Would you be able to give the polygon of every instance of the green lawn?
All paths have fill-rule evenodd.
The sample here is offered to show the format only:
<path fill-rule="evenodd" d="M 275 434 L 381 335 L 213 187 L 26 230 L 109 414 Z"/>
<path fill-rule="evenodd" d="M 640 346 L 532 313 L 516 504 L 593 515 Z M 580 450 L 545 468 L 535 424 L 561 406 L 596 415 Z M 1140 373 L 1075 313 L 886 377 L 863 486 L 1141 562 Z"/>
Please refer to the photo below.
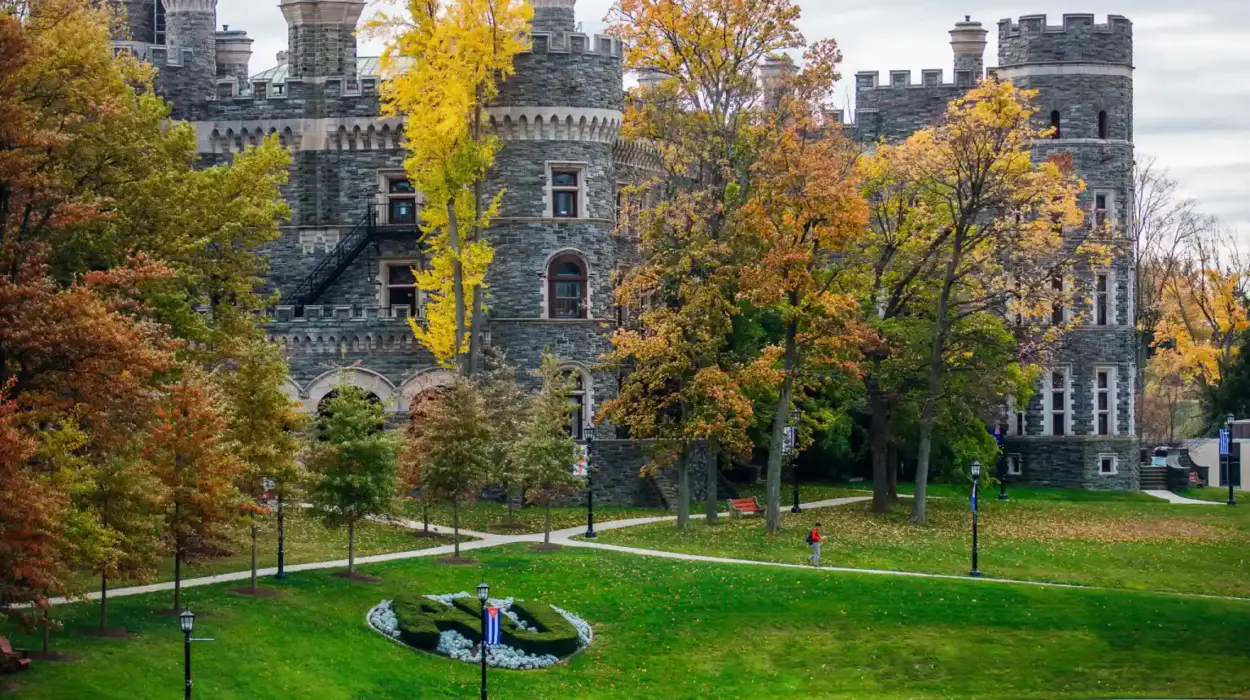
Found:
<path fill-rule="evenodd" d="M 347 528 L 328 529 L 301 508 L 288 508 L 284 519 L 286 532 L 284 546 L 285 562 L 289 565 L 347 558 Z M 366 521 L 356 527 L 356 556 L 362 556 L 421 549 L 452 543 L 452 536 L 423 537 L 406 528 Z M 250 569 L 250 530 L 242 529 L 234 553 L 228 556 L 184 567 L 184 578 L 213 575 Z M 271 519 L 258 529 L 258 565 L 262 568 L 276 566 L 277 539 L 275 519 Z M 159 562 L 155 581 L 173 581 L 173 557 L 165 557 Z M 99 583 L 97 576 L 82 573 L 81 582 L 90 590 L 97 590 Z M 110 582 L 110 587 L 126 586 L 128 582 Z M 462 542 L 470 538 L 462 536 Z"/>
<path fill-rule="evenodd" d="M 675 562 L 578 549 L 538 554 L 516 545 L 477 553 L 479 566 L 450 567 L 423 559 L 364 567 L 384 583 L 362 584 L 329 577 L 328 572 L 303 572 L 279 584 L 284 597 L 265 600 L 227 594 L 222 586 L 191 589 L 187 594 L 197 614 L 196 635 L 216 638 L 194 646 L 195 697 L 229 700 L 288 698 L 397 700 L 477 697 L 477 667 L 410 651 L 365 628 L 364 613 L 380 599 L 402 591 L 445 592 L 468 590 L 485 577 L 495 594 L 542 600 L 572 610 L 595 624 L 596 644 L 563 666 L 532 672 L 490 671 L 492 698 L 876 698 L 886 700 L 968 698 L 1250 697 L 1250 603 L 1123 592 L 1092 591 Z M 175 619 L 151 615 L 157 601 L 144 596 L 114 600 L 113 619 L 139 635 L 128 640 L 103 640 L 66 632 L 54 636 L 54 647 L 81 656 L 72 664 L 39 663 L 18 679 L 23 688 L 9 697 L 22 700 L 178 698 L 182 687 L 182 638 Z M 93 620 L 94 607 L 82 604 L 64 607 L 69 631 Z M 19 646 L 33 645 L 33 636 L 15 635 Z"/>
<path fill-rule="evenodd" d="M 866 495 L 865 489 L 872 488 L 861 484 L 814 484 L 800 483 L 800 502 L 804 503 L 850 496 L 859 496 Z M 756 497 L 763 506 L 766 496 L 766 484 L 734 484 L 741 497 Z M 783 482 L 780 500 L 784 507 L 788 509 L 793 503 L 793 484 Z M 697 512 L 704 512 L 700 503 Z"/>
<path fill-rule="evenodd" d="M 983 494 L 980 524 L 980 569 L 986 576 L 1139 589 L 1250 596 L 1250 509 L 1173 506 L 1157 499 L 1150 503 L 1103 501 L 1061 501 L 1040 497 L 1019 499 L 1026 491 L 1018 488 L 1006 503 Z M 629 546 L 757 560 L 803 563 L 809 552 L 803 536 L 819 520 L 826 539 L 821 563 L 828 565 L 965 575 L 970 567 L 970 515 L 967 497 L 952 497 L 930 501 L 930 525 L 922 527 L 908 523 L 906 502 L 887 515 L 874 515 L 861 503 L 791 514 L 783 508 L 783 532 L 767 535 L 761 519 L 722 520 L 715 528 L 696 520 L 683 534 L 667 523 L 604 532 L 598 541 Z"/>
<path fill-rule="evenodd" d="M 1192 499 L 1217 502 L 1222 503 L 1226 503 L 1228 499 L 1228 491 L 1226 487 L 1222 488 L 1218 487 L 1206 487 L 1177 491 L 1176 494 Z M 1234 495 L 1235 501 L 1239 504 L 1245 503 L 1246 505 L 1250 505 L 1250 493 L 1234 488 Z"/>
<path fill-rule="evenodd" d="M 515 518 L 519 528 L 507 528 L 507 510 L 504 504 L 499 502 L 480 501 L 459 507 L 460 527 L 470 530 L 498 534 L 521 534 L 544 532 L 545 510 L 540 504 L 515 509 Z M 639 517 L 670 515 L 668 511 L 644 508 L 595 504 L 595 522 L 604 522 Z M 570 506 L 552 506 L 552 530 L 586 525 L 587 510 L 584 504 Z M 439 503 L 430 505 L 430 523 L 452 527 L 453 515 L 450 505 Z M 422 521 L 422 504 L 418 501 L 406 501 L 401 508 L 403 514 L 413 520 Z"/>

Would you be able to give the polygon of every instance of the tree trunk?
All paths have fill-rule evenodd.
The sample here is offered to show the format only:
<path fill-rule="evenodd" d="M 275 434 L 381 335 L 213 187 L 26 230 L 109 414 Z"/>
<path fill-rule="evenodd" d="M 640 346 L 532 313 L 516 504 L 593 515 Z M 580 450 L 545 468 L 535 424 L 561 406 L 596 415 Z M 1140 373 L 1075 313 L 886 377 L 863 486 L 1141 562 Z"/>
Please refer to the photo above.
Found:
<path fill-rule="evenodd" d="M 253 519 L 251 526 L 251 587 L 254 591 L 258 586 L 257 581 L 257 527 Z"/>
<path fill-rule="evenodd" d="M 688 454 L 689 448 L 684 443 L 678 463 L 678 504 L 677 529 L 684 531 L 689 528 L 690 504 L 690 487 Z"/>
<path fill-rule="evenodd" d="M 718 521 L 718 497 L 717 499 L 720 449 L 718 440 L 709 441 L 708 453 L 705 457 L 706 477 L 706 492 L 705 496 L 706 522 L 710 525 L 716 525 Z"/>
<path fill-rule="evenodd" d="M 952 252 L 947 264 L 942 288 L 938 300 L 935 317 L 935 331 L 931 348 L 927 392 L 923 406 L 919 438 L 912 520 L 923 525 L 927 519 L 927 484 L 932 438 L 935 427 L 937 402 L 940 395 L 946 334 L 948 330 L 948 316 L 951 296 L 959 263 L 962 258 L 963 231 L 955 234 Z"/>
<path fill-rule="evenodd" d="M 871 511 L 877 513 L 889 512 L 891 506 L 889 494 L 888 436 L 889 429 L 887 400 L 875 375 L 871 374 L 865 379 L 871 416 L 869 430 L 869 439 L 873 471 L 873 497 Z"/>
<path fill-rule="evenodd" d="M 550 545 L 551 519 L 551 499 L 549 496 L 546 500 L 545 513 L 545 520 L 544 543 Z"/>
<path fill-rule="evenodd" d="M 505 486 L 505 493 L 507 501 L 507 522 L 509 528 L 515 528 L 515 510 L 514 506 L 515 496 L 515 490 L 510 484 L 506 483 Z"/>
<path fill-rule="evenodd" d="M 887 449 L 887 476 L 888 496 L 891 504 L 897 503 L 899 499 L 898 488 L 898 483 L 900 468 L 899 455 L 896 443 L 890 442 Z"/>
<path fill-rule="evenodd" d="M 50 616 L 50 605 L 44 609 L 42 636 L 42 653 L 46 658 L 50 652 L 50 627 L 51 623 Z"/>
<path fill-rule="evenodd" d="M 780 493 L 785 429 L 788 421 L 792 397 L 794 369 L 797 363 L 797 350 L 796 346 L 797 322 L 793 320 L 788 324 L 783 362 L 784 376 L 779 398 L 775 408 L 767 469 L 767 490 L 766 531 L 773 534 L 780 529 Z"/>
<path fill-rule="evenodd" d="M 454 349 L 456 366 L 459 371 L 463 371 L 462 360 L 462 347 L 465 331 L 465 300 L 463 282 L 463 271 L 462 264 L 459 258 L 460 250 L 460 240 L 453 195 L 447 206 L 449 219 L 448 228 L 449 244 L 453 254 L 453 290 L 455 309 L 455 320 L 456 334 L 454 340 Z"/>
<path fill-rule="evenodd" d="M 348 574 L 355 574 L 354 561 L 354 527 L 355 521 L 351 519 L 348 523 Z"/>
<path fill-rule="evenodd" d="M 183 556 L 182 538 L 180 534 L 177 538 L 177 543 L 175 547 L 174 578 L 174 596 L 173 609 L 176 613 L 181 610 L 181 567 Z"/>
<path fill-rule="evenodd" d="M 108 601 L 107 596 L 107 574 L 102 571 L 101 578 L 100 618 L 100 627 L 101 631 L 107 630 L 107 605 Z"/>
<path fill-rule="evenodd" d="M 482 327 L 483 305 L 480 285 L 475 285 L 473 289 L 471 320 L 469 325 L 468 376 L 475 376 L 480 369 L 481 341 L 479 334 Z M 474 220 L 472 228 L 472 240 L 476 240 L 480 233 L 478 229 L 481 219 L 483 185 L 481 177 L 474 180 Z M 475 142 L 481 142 L 482 92 L 480 84 L 476 90 L 473 136 Z"/>
<path fill-rule="evenodd" d="M 458 515 L 458 499 L 454 498 L 452 499 L 453 510 L 454 549 L 454 556 L 458 558 L 460 554 L 459 522 Z"/>

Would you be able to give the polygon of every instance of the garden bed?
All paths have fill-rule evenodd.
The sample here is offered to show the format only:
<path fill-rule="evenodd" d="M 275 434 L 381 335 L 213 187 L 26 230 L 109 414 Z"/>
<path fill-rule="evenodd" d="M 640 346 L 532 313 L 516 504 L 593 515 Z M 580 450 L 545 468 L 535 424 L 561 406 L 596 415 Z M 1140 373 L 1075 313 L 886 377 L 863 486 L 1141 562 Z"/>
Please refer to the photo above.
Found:
<path fill-rule="evenodd" d="M 419 650 L 479 665 L 482 634 L 478 605 L 470 594 L 461 592 L 452 594 L 418 596 L 402 596 L 394 600 L 383 600 L 365 616 L 370 627 L 391 639 Z M 485 662 L 488 666 L 513 670 L 532 670 L 550 667 L 589 646 L 593 638 L 591 626 L 579 617 L 558 607 L 533 601 L 518 601 L 510 597 L 502 599 L 489 598 L 486 606 L 499 608 L 501 615 L 501 644 L 487 646 Z"/>

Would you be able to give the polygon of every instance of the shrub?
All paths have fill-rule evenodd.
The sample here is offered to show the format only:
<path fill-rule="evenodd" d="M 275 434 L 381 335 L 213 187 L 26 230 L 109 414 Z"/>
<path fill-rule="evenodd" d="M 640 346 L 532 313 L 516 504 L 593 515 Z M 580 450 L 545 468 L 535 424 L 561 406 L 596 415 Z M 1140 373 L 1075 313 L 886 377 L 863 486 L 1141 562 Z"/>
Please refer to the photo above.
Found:
<path fill-rule="evenodd" d="M 421 596 L 402 595 L 396 597 L 392 605 L 398 624 L 400 639 L 411 646 L 433 652 L 438 646 L 441 631 L 453 630 L 476 643 L 480 642 L 482 635 L 478 600 L 471 598 L 456 598 L 450 606 Z M 547 603 L 527 602 L 513 602 L 511 608 L 531 629 L 523 629 L 505 615 L 501 620 L 501 643 L 538 656 L 549 654 L 562 658 L 575 652 L 580 647 L 577 629 Z"/>
<path fill-rule="evenodd" d="M 505 643 L 538 655 L 549 654 L 562 658 L 576 652 L 579 647 L 579 637 L 576 628 L 562 615 L 556 611 L 548 604 L 531 601 L 519 601 L 512 604 L 511 609 L 532 628 L 522 629 L 514 625 L 510 629 L 506 627 L 501 631 Z"/>

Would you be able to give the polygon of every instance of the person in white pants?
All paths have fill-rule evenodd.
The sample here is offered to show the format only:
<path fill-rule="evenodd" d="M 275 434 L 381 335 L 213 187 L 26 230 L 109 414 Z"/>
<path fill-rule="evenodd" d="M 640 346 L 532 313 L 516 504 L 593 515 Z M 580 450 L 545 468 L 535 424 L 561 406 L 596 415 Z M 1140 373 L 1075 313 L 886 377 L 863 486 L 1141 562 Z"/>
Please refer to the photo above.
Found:
<path fill-rule="evenodd" d="M 807 541 L 811 548 L 811 555 L 808 559 L 809 563 L 815 567 L 820 567 L 820 562 L 821 548 L 823 540 L 819 530 L 822 524 L 816 523 L 814 527 L 808 534 Z"/>

